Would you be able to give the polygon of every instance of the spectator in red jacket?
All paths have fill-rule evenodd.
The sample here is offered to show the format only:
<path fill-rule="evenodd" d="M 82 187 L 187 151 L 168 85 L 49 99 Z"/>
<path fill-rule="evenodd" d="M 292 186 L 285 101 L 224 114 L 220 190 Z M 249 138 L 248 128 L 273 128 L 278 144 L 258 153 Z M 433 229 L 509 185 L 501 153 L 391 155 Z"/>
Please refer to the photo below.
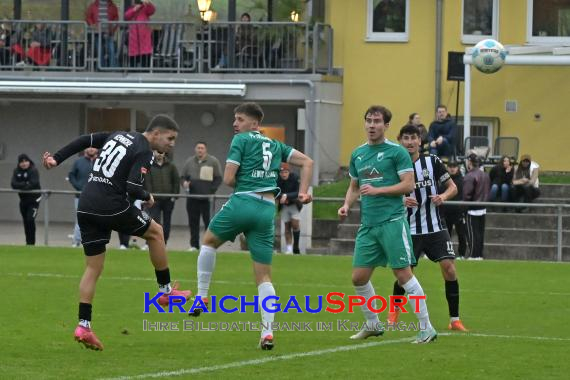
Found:
<path fill-rule="evenodd" d="M 102 67 L 114 67 L 118 66 L 114 37 L 117 25 L 111 23 L 118 21 L 118 9 L 112 0 L 94 0 L 88 7 L 86 15 L 86 23 L 92 28 L 90 35 L 95 44 L 95 53 L 99 58 L 99 62 Z M 101 39 L 103 49 L 99 50 L 99 36 Z M 101 23 L 102 28 L 99 27 Z"/>
<path fill-rule="evenodd" d="M 11 49 L 12 53 L 16 56 L 19 61 L 16 66 L 21 66 L 30 63 L 36 66 L 46 66 L 50 64 L 51 58 L 51 45 L 53 38 L 53 34 L 50 28 L 47 27 L 45 23 L 40 22 L 35 24 L 31 32 L 31 36 L 26 52 L 19 40 L 12 44 Z"/>
<path fill-rule="evenodd" d="M 125 15 L 125 20 L 138 22 L 129 25 L 129 47 L 128 51 L 129 59 L 129 67 L 149 67 L 151 58 L 153 51 L 152 30 L 146 22 L 150 20 L 150 16 L 155 13 L 155 7 L 150 0 L 135 0 L 135 5 L 128 9 Z"/>

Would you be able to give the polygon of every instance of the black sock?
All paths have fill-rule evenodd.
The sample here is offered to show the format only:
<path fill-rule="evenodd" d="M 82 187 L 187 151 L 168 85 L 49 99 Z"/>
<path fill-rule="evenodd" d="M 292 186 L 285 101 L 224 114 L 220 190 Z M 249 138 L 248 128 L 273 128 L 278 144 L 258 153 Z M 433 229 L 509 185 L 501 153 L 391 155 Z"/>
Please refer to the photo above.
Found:
<path fill-rule="evenodd" d="M 300 253 L 299 246 L 300 232 L 298 229 L 297 231 L 293 231 L 293 252 L 297 254 Z"/>
<path fill-rule="evenodd" d="M 405 290 L 404 288 L 399 285 L 397 279 L 394 283 L 393 291 L 393 295 L 398 296 L 404 296 L 406 291 Z M 395 305 L 401 304 L 403 302 L 400 300 L 394 301 Z"/>
<path fill-rule="evenodd" d="M 79 312 L 78 316 L 79 320 L 91 321 L 92 315 L 92 304 L 84 303 L 79 302 Z"/>
<path fill-rule="evenodd" d="M 169 268 L 167 268 L 163 270 L 155 270 L 157 281 L 160 286 L 164 286 L 170 284 L 171 281 L 170 276 Z"/>
<path fill-rule="evenodd" d="M 458 281 L 456 280 L 454 281 L 445 281 L 445 287 L 446 297 L 448 304 L 450 317 L 459 318 L 459 288 Z"/>

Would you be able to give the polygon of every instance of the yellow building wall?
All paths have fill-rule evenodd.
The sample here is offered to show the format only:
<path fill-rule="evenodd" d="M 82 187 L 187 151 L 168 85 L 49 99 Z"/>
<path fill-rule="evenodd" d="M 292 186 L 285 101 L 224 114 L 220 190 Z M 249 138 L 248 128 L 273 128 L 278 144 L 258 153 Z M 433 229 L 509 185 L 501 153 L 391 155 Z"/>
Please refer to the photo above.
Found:
<path fill-rule="evenodd" d="M 434 114 L 435 94 L 435 52 L 436 0 L 410 0 L 410 11 L 409 41 L 404 43 L 376 42 L 366 42 L 367 2 L 363 0 L 329 0 L 327 4 L 327 20 L 335 30 L 334 60 L 335 66 L 343 68 L 343 102 L 341 154 L 341 163 L 347 165 L 352 150 L 365 141 L 363 113 L 370 104 L 382 104 L 390 108 L 394 115 L 387 137 L 394 140 L 399 128 L 407 122 L 408 115 L 412 112 L 419 112 L 425 125 L 429 126 Z M 570 125 L 566 116 L 570 95 L 570 67 L 540 66 L 505 66 L 500 72 L 490 75 L 485 75 L 472 68 L 471 117 L 496 117 L 500 119 L 500 136 L 518 136 L 521 143 L 519 153 L 529 153 L 541 166 L 542 170 L 561 171 L 570 171 L 570 160 L 563 158 L 570 138 Z M 456 104 L 456 82 L 447 82 L 447 51 L 464 51 L 469 45 L 461 44 L 461 0 L 444 1 L 444 24 L 443 31 L 441 101 L 454 115 Z M 527 12 L 525 0 L 501 0 L 499 12 L 499 41 L 507 45 L 526 44 Z M 505 100 L 517 100 L 519 112 L 513 113 L 505 112 Z M 459 116 L 463 115 L 464 87 L 462 82 L 459 103 Z M 541 115 L 541 121 L 533 120 L 536 113 Z"/>

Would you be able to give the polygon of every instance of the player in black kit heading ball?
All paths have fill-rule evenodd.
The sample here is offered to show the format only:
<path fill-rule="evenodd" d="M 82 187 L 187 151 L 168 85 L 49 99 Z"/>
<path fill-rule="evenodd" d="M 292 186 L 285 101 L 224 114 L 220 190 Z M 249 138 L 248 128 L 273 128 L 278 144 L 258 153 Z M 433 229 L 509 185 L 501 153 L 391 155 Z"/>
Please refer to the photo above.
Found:
<path fill-rule="evenodd" d="M 95 161 L 87 183 L 80 196 L 77 214 L 86 261 L 86 267 L 80 283 L 79 323 L 74 334 L 75 340 L 94 350 L 102 350 L 103 346 L 91 329 L 92 302 L 94 295 L 97 281 L 102 272 L 105 258 L 106 245 L 110 241 L 111 232 L 115 231 L 144 238 L 149 246 L 150 258 L 154 268 L 160 292 L 164 293 L 157 301 L 162 305 L 168 305 L 169 300 L 168 295 L 184 296 L 187 300 L 192 292 L 177 290 L 175 283 L 172 287 L 162 227 L 145 213 L 133 205 L 134 200 L 140 199 L 150 207 L 154 202 L 153 196 L 143 188 L 144 175 L 150 170 L 153 159 L 153 150 L 166 153 L 173 148 L 179 131 L 177 123 L 167 115 L 157 115 L 151 120 L 144 133 L 132 132 L 94 133 L 81 136 L 53 154 L 45 152 L 43 156 L 43 165 L 48 169 L 54 168 L 69 157 L 89 147 L 100 148 L 100 155 Z"/>

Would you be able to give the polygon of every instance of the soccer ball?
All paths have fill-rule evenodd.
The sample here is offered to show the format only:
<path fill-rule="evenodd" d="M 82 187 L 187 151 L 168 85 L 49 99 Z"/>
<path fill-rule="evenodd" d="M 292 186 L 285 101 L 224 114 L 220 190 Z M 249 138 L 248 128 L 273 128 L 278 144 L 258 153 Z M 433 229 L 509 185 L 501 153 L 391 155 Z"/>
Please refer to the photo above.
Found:
<path fill-rule="evenodd" d="M 489 74 L 497 72 L 503 65 L 507 54 L 506 50 L 502 44 L 492 39 L 485 39 L 476 44 L 472 52 L 473 65 L 482 73 Z"/>

